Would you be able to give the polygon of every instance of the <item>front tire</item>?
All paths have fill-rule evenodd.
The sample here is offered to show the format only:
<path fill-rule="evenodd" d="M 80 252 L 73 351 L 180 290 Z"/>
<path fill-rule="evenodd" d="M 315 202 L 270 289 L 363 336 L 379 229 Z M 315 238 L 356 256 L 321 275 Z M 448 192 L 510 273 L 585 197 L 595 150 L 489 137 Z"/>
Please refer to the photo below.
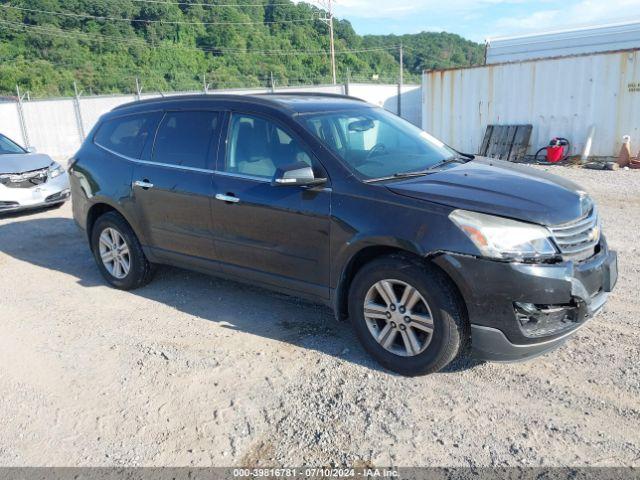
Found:
<path fill-rule="evenodd" d="M 455 287 L 447 276 L 434 266 L 400 255 L 393 255 L 376 260 L 363 267 L 355 277 L 350 290 L 349 309 L 351 320 L 357 336 L 367 352 L 386 368 L 406 376 L 417 376 L 439 371 L 466 352 L 469 342 L 469 327 L 464 306 Z"/>
<path fill-rule="evenodd" d="M 98 267 L 105 280 L 115 288 L 123 290 L 131 290 L 139 288 L 149 283 L 153 276 L 154 270 L 153 265 L 149 262 L 144 253 L 141 245 L 132 229 L 123 217 L 118 212 L 109 212 L 97 218 L 91 233 L 91 247 Z"/>

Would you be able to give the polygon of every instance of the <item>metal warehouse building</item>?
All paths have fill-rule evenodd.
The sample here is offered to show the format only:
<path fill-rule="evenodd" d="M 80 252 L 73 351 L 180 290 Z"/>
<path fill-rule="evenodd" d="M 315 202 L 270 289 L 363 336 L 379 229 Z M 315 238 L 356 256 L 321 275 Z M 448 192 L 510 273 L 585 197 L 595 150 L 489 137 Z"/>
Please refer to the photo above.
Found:
<path fill-rule="evenodd" d="M 487 48 L 487 66 L 424 72 L 423 80 L 423 128 L 462 151 L 478 153 L 487 124 L 533 124 L 533 132 L 528 153 L 532 154 L 555 136 L 571 139 L 573 155 L 580 153 L 586 141 L 590 127 L 595 125 L 595 135 L 591 155 L 597 157 L 613 157 L 617 155 L 624 135 L 631 135 L 634 148 L 640 147 L 640 22 L 613 25 L 489 41 Z"/>

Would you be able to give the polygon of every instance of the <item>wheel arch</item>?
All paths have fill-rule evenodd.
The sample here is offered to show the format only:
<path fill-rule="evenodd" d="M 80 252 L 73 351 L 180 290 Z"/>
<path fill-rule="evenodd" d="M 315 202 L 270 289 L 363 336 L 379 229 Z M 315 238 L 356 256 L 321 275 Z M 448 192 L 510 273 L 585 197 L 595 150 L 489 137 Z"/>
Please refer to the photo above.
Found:
<path fill-rule="evenodd" d="M 122 216 L 132 229 L 139 239 L 139 236 L 134 227 L 134 224 L 128 216 L 124 213 L 122 209 L 105 199 L 96 200 L 87 211 L 86 220 L 86 230 L 87 238 L 91 241 L 92 230 L 98 218 L 109 212 L 115 212 Z"/>
<path fill-rule="evenodd" d="M 467 314 L 467 308 L 465 298 L 458 283 L 442 265 L 436 260 L 440 254 L 436 252 L 432 254 L 423 255 L 415 251 L 397 246 L 389 245 L 370 245 L 362 248 L 353 254 L 342 271 L 337 287 L 334 293 L 333 305 L 336 318 L 340 321 L 348 319 L 349 315 L 348 298 L 351 285 L 358 272 L 367 264 L 383 256 L 398 255 L 417 263 L 428 264 L 442 272 L 457 292 L 461 304 Z"/>

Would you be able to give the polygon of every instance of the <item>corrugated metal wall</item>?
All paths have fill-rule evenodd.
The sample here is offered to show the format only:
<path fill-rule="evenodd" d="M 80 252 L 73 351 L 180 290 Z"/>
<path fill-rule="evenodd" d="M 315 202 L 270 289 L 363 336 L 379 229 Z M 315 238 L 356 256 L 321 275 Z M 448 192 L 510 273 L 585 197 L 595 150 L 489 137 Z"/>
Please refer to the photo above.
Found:
<path fill-rule="evenodd" d="M 589 128 L 592 124 L 597 127 L 592 152 L 593 156 L 611 157 L 618 155 L 623 135 L 630 134 L 636 149 L 640 144 L 640 51 L 628 53 L 599 54 L 453 70 L 426 72 L 423 77 L 423 129 L 462 151 L 478 153 L 487 124 L 530 124 L 534 126 L 529 153 L 533 153 L 555 136 L 566 137 L 572 141 L 574 153 L 579 153 L 584 145 Z"/>
<path fill-rule="evenodd" d="M 490 64 L 583 54 L 601 52 L 607 52 L 640 48 L 640 21 L 622 23 L 598 26 L 569 29 L 545 33 L 491 39 L 487 39 L 487 53 L 486 64 Z"/>

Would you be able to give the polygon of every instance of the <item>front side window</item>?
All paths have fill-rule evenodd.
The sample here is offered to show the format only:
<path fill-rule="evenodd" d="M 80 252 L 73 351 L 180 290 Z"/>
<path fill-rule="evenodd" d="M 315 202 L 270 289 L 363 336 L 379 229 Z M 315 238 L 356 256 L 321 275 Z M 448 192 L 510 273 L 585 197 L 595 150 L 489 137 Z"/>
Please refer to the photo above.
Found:
<path fill-rule="evenodd" d="M 406 121 L 382 109 L 370 108 L 364 108 L 352 111 L 306 114 L 299 117 L 300 122 L 350 167 L 366 179 L 382 178 L 408 172 L 424 170 L 438 163 L 455 156 L 456 152 L 439 141 Z"/>
<path fill-rule="evenodd" d="M 154 162 L 178 166 L 202 169 L 209 169 L 212 164 L 212 159 L 219 134 L 220 120 L 220 113 L 208 111 L 182 111 L 178 112 L 167 112 L 158 130 L 154 147 L 153 158 Z"/>
<path fill-rule="evenodd" d="M 223 171 L 267 179 L 273 178 L 277 169 L 301 163 L 314 167 L 311 157 L 300 144 L 292 136 L 269 120 L 249 115 L 234 114 L 231 120 L 227 155 L 224 165 Z"/>
<path fill-rule="evenodd" d="M 27 152 L 20 146 L 3 135 L 0 135 L 0 155 L 5 154 L 23 154 Z"/>
<path fill-rule="evenodd" d="M 132 115 L 115 118 L 105 121 L 100 127 L 94 138 L 94 143 L 121 155 L 135 159 L 140 159 L 142 153 L 147 141 L 151 139 L 154 133 L 162 114 L 158 112 L 144 114 Z"/>

